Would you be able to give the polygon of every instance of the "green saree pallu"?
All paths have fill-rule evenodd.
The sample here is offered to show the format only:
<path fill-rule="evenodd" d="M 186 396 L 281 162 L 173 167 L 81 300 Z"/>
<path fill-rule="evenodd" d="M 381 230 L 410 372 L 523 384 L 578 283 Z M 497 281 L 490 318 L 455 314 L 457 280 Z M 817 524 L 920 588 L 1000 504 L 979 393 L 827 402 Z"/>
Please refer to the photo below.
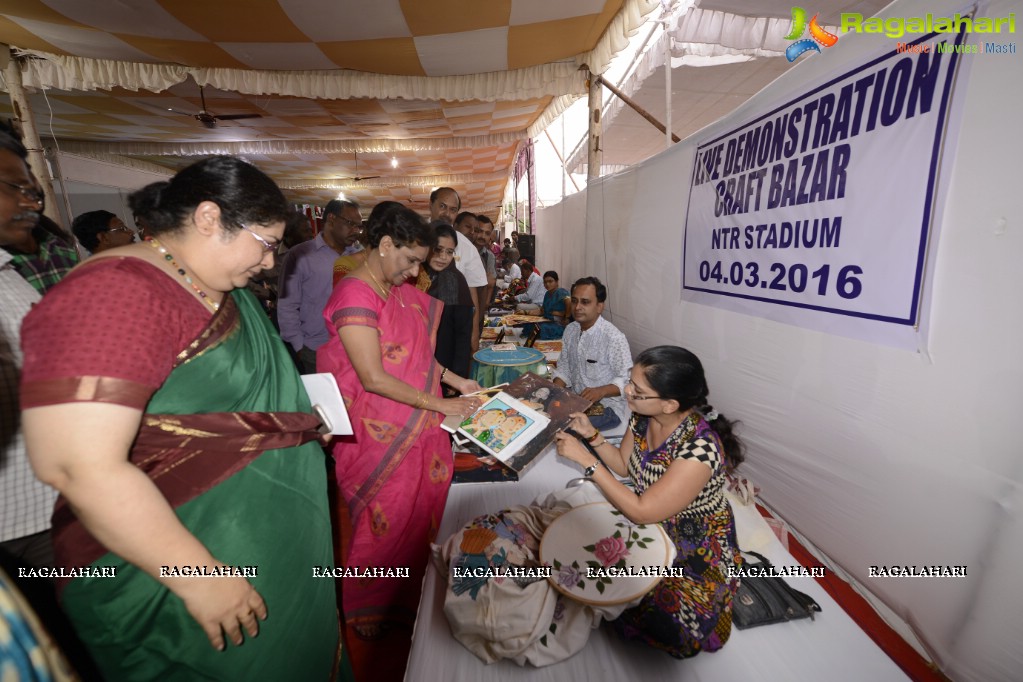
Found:
<path fill-rule="evenodd" d="M 235 290 L 199 337 L 179 355 L 177 366 L 149 402 L 130 459 L 149 476 L 169 501 L 182 523 L 225 565 L 242 568 L 267 605 L 268 615 L 255 638 L 247 636 L 241 647 L 228 643 L 225 651 L 216 651 L 180 599 L 159 582 L 102 547 L 74 517 L 64 500 L 59 501 L 54 516 L 54 538 L 59 566 L 116 567 L 116 577 L 78 577 L 62 585 L 62 603 L 107 680 L 329 680 L 337 660 L 338 632 L 334 580 L 312 578 L 312 567 L 332 564 L 333 557 L 323 449 L 313 439 L 318 420 L 311 416 L 307 397 L 287 352 L 251 294 Z M 167 566 L 167 572 L 195 573 L 202 568 Z M 222 578 L 182 576 L 176 580 L 218 580 Z"/>

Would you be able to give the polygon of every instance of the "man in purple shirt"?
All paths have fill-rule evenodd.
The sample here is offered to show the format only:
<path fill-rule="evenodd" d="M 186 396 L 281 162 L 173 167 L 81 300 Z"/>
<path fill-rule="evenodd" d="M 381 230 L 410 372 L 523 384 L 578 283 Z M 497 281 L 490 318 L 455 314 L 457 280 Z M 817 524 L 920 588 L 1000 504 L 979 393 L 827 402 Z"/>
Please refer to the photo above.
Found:
<path fill-rule="evenodd" d="M 322 314 L 332 290 L 333 266 L 337 257 L 358 250 L 354 245 L 363 219 L 358 205 L 352 201 L 332 200 L 324 208 L 323 229 L 314 239 L 295 246 L 286 253 L 283 259 L 278 292 L 278 319 L 282 338 L 297 352 L 300 371 L 304 374 L 316 373 L 316 349 L 327 341 L 329 336 Z"/>

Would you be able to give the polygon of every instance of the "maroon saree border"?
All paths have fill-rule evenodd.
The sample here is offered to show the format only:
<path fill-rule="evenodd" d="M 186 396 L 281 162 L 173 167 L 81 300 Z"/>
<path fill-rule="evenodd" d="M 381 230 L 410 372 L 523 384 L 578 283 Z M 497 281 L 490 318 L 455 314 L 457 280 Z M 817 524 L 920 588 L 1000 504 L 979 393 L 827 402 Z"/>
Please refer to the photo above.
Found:
<path fill-rule="evenodd" d="M 42 380 L 24 383 L 21 388 L 21 403 L 22 409 L 74 402 L 92 402 L 116 404 L 143 410 L 154 392 L 154 388 L 131 380 L 101 376 L 80 376 Z"/>
<path fill-rule="evenodd" d="M 176 359 L 175 368 L 190 361 L 217 347 L 240 329 L 241 315 L 233 296 L 228 295 L 223 298 L 222 303 L 198 337 L 179 353 Z"/>
<path fill-rule="evenodd" d="M 86 375 L 74 377 L 63 377 L 27 382 L 21 386 L 21 409 L 65 403 L 80 402 L 111 403 L 144 410 L 156 388 L 127 379 L 103 376 Z M 215 312 L 198 337 L 179 353 L 174 364 L 175 368 L 215 348 L 240 329 L 241 315 L 233 297 L 227 295 L 219 310 Z"/>

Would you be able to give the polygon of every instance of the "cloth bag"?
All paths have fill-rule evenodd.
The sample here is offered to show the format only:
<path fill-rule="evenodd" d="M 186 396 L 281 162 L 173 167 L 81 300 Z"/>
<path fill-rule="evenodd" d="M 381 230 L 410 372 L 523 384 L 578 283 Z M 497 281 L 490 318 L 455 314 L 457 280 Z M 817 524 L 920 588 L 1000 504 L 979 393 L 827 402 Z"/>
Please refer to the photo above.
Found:
<path fill-rule="evenodd" d="M 567 659 L 584 647 L 592 630 L 604 619 L 612 620 L 641 600 L 612 606 L 589 606 L 566 597 L 556 590 L 546 578 L 481 577 L 473 575 L 474 569 L 514 567 L 539 567 L 539 544 L 545 530 L 557 518 L 575 506 L 605 500 L 594 486 L 582 485 L 550 494 L 528 506 L 520 506 L 477 517 L 441 545 L 433 545 L 434 564 L 448 583 L 443 608 L 455 638 L 484 662 L 491 663 L 507 658 L 520 665 L 546 666 Z"/>

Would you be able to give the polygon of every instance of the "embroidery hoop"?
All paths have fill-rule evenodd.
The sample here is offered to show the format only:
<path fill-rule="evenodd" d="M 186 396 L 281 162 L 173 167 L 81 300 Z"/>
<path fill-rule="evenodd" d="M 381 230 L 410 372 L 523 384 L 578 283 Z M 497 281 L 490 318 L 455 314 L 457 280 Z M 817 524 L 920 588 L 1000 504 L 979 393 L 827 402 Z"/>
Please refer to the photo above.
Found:
<path fill-rule="evenodd" d="M 541 562 L 552 567 L 548 580 L 556 590 L 578 602 L 599 606 L 606 606 L 630 602 L 645 595 L 663 578 L 659 575 L 647 576 L 622 576 L 612 577 L 602 593 L 596 587 L 599 578 L 586 576 L 587 561 L 596 560 L 596 554 L 583 548 L 612 535 L 618 530 L 624 537 L 629 527 L 620 527 L 615 524 L 628 524 L 643 538 L 652 538 L 645 549 L 634 544 L 625 558 L 625 565 L 637 569 L 649 566 L 671 567 L 675 554 L 674 548 L 661 524 L 630 524 L 609 502 L 595 502 L 576 507 L 554 520 L 543 535 L 539 550 Z M 580 568 L 583 587 L 567 587 L 558 582 L 559 569 L 554 567 L 555 560 L 563 566 L 571 566 L 574 560 Z"/>

